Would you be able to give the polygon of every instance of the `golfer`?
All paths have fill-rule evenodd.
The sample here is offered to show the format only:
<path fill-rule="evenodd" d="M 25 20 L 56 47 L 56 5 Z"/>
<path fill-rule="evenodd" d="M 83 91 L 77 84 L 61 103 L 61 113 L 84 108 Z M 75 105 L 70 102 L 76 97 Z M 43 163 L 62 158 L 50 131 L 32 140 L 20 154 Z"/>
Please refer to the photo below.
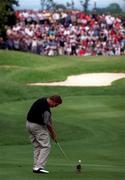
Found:
<path fill-rule="evenodd" d="M 50 141 L 50 136 L 55 142 L 56 140 L 56 134 L 53 125 L 51 116 L 51 112 L 50 108 L 56 107 L 57 106 L 62 103 L 62 101 L 61 97 L 57 95 L 52 95 L 54 96 L 39 98 L 41 99 L 36 100 L 31 107 L 27 115 L 27 118 L 26 127 L 29 133 L 29 136 L 34 148 L 34 159 L 33 172 L 36 173 L 48 173 L 50 172 L 44 169 L 46 168 L 44 168 L 47 161 L 51 146 Z"/>

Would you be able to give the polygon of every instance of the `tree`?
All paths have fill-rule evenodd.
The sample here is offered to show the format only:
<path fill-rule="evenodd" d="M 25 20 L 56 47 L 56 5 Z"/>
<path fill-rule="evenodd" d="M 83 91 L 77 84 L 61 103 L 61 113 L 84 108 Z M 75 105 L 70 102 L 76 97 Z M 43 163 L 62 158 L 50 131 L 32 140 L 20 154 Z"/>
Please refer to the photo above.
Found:
<path fill-rule="evenodd" d="M 73 10 L 74 8 L 74 0 L 71 0 L 71 2 L 68 2 L 66 3 L 67 7 L 68 8 Z"/>
<path fill-rule="evenodd" d="M 123 9 L 125 13 L 125 4 L 123 8 Z M 125 0 L 123 0 L 124 1 L 125 3 Z"/>
<path fill-rule="evenodd" d="M 59 10 L 63 9 L 61 10 L 66 10 L 66 9 L 65 5 L 61 4 L 55 4 L 55 9 Z"/>
<path fill-rule="evenodd" d="M 41 6 L 42 10 L 46 10 L 45 9 L 47 10 L 54 9 L 56 4 L 55 3 L 53 0 L 41 0 Z"/>
<path fill-rule="evenodd" d="M 111 3 L 106 9 L 108 12 L 113 13 L 121 13 L 122 11 L 122 10 L 119 4 L 117 3 Z"/>
<path fill-rule="evenodd" d="M 82 7 L 84 12 L 87 12 L 88 11 L 89 1 L 91 0 L 80 0 L 80 3 Z"/>
<path fill-rule="evenodd" d="M 5 25 L 14 25 L 16 22 L 16 18 L 14 12 L 14 5 L 18 6 L 18 1 L 16 0 L 1 0 L 0 5 L 0 37 L 4 37 L 6 36 Z"/>

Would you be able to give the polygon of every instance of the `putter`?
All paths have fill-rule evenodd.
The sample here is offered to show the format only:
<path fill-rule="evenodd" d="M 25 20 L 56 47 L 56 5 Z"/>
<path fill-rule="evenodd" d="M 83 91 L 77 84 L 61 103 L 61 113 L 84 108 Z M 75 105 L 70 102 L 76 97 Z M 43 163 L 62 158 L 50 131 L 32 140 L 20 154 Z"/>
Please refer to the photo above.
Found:
<path fill-rule="evenodd" d="M 69 161 L 69 159 L 63 150 L 60 144 L 58 144 L 60 143 L 56 141 L 58 140 L 55 141 L 59 148 L 65 158 L 65 159 Z"/>
<path fill-rule="evenodd" d="M 71 166 L 74 167 L 74 165 L 71 161 L 63 150 L 60 144 L 59 145 L 59 141 L 58 143 L 56 139 L 55 141 L 61 152 L 65 158 L 65 160 L 69 163 L 70 163 Z M 81 170 L 81 169 L 80 168 L 80 170 Z"/>

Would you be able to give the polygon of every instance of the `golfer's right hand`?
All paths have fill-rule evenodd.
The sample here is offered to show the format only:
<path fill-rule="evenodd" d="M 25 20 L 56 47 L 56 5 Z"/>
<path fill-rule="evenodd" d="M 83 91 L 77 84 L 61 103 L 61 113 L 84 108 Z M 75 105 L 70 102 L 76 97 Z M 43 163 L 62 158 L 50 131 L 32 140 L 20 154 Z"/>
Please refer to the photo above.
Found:
<path fill-rule="evenodd" d="M 54 140 L 52 141 L 56 141 L 57 137 L 57 136 L 54 131 L 52 134 L 51 132 L 51 138 Z"/>
<path fill-rule="evenodd" d="M 54 139 L 52 140 L 56 142 L 57 140 L 57 136 L 54 132 L 52 135 L 51 133 L 51 138 Z"/>

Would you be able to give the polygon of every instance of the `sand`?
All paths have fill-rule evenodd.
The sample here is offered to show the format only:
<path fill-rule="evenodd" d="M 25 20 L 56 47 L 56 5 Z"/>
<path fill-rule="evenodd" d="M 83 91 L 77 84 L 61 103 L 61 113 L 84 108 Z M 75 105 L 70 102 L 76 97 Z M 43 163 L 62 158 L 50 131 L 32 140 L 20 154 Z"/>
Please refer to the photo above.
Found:
<path fill-rule="evenodd" d="M 38 82 L 36 83 L 31 83 L 27 85 L 36 86 L 71 86 L 84 87 L 88 86 L 92 87 L 107 86 L 111 86 L 112 82 L 119 79 L 124 78 L 125 78 L 125 73 L 86 73 L 88 74 L 84 74 L 68 76 L 68 78 L 64 81 L 55 82 L 45 83 Z"/>

